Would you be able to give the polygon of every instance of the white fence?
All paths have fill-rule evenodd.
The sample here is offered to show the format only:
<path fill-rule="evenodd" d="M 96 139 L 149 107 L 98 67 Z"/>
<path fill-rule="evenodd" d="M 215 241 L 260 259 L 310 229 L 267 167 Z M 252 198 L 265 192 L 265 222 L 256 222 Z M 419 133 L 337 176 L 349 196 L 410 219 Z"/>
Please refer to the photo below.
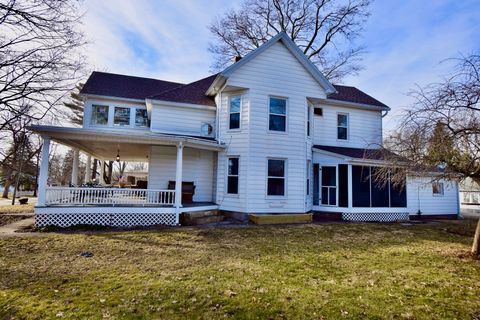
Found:
<path fill-rule="evenodd" d="M 78 188 L 74 187 L 46 187 L 46 197 L 45 206 L 63 205 L 70 206 L 97 205 L 149 205 L 172 206 L 175 201 L 175 190 L 169 190 L 134 189 L 118 188 L 87 188 L 82 187 Z"/>

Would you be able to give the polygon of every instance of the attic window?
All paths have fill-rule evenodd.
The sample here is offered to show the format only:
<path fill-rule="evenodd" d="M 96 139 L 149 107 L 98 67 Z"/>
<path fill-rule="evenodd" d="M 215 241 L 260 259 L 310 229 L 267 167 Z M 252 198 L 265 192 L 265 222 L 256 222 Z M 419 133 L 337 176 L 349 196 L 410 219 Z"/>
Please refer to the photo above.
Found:
<path fill-rule="evenodd" d="M 319 116 L 323 116 L 323 109 L 318 107 L 315 107 L 314 110 L 314 115 Z"/>

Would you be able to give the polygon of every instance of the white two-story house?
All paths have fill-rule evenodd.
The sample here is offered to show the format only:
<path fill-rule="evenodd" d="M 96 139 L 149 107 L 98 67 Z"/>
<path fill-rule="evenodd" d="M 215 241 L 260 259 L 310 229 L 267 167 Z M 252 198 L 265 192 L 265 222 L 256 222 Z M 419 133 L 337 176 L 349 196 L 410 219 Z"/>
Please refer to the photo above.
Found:
<path fill-rule="evenodd" d="M 121 225 L 179 224 L 179 214 L 205 210 L 216 210 L 238 214 L 293 214 L 313 212 L 316 217 L 336 214 L 347 220 L 382 221 L 404 219 L 416 214 L 454 216 L 458 215 L 458 190 L 457 183 L 407 176 L 406 187 L 397 190 L 389 183 L 381 187 L 370 178 L 376 167 L 387 165 L 378 151 L 382 145 L 382 118 L 391 108 L 356 88 L 331 84 L 285 33 L 281 33 L 219 73 L 188 84 L 98 72 L 92 72 L 81 93 L 85 100 L 84 122 L 82 128 L 33 126 L 32 130 L 42 135 L 44 141 L 40 174 L 38 204 L 35 210 L 38 225 L 56 224 L 63 226 L 82 223 Z M 101 162 L 113 160 L 148 162 L 148 180 L 144 185 L 119 188 L 104 184 L 102 171 L 93 186 L 80 186 L 91 179 L 91 161 L 94 157 Z M 48 187 L 48 159 L 51 140 L 75 149 L 71 187 Z M 87 154 L 87 172 L 85 181 L 79 181 L 77 169 L 79 152 Z"/>

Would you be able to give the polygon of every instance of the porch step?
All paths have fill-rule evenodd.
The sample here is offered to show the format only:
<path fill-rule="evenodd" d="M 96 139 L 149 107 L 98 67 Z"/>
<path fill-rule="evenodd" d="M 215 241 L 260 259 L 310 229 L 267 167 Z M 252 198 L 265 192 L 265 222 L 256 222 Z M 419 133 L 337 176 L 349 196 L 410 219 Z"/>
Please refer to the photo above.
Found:
<path fill-rule="evenodd" d="M 216 210 L 209 210 L 205 211 L 185 212 L 180 216 L 180 221 L 181 225 L 188 226 L 202 225 L 220 222 L 224 220 L 224 217 L 220 211 Z"/>
<path fill-rule="evenodd" d="M 250 222 L 261 225 L 266 224 L 284 224 L 307 223 L 312 223 L 312 213 L 303 213 L 301 214 L 249 214 L 248 216 Z"/>

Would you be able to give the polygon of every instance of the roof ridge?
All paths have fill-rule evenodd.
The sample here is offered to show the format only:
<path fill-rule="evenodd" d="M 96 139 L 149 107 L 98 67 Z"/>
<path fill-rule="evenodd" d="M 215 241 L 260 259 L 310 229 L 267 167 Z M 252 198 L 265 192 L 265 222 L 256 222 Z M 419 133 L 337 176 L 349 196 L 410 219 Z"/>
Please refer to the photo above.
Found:
<path fill-rule="evenodd" d="M 142 79 L 149 80 L 159 81 L 166 82 L 174 84 L 185 85 L 185 83 L 177 82 L 176 81 L 164 80 L 156 78 L 147 77 L 131 75 L 116 73 L 100 71 L 92 71 L 92 73 L 99 73 L 112 75 L 125 77 L 132 78 Z"/>

